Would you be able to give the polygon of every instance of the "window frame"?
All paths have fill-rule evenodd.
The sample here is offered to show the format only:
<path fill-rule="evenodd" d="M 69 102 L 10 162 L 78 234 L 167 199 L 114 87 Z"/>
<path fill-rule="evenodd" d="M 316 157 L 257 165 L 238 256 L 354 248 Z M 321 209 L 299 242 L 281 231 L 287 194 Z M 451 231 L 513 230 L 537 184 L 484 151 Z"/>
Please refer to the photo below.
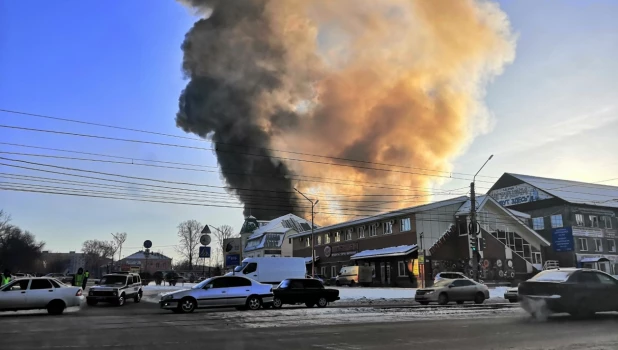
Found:
<path fill-rule="evenodd" d="M 550 218 L 551 228 L 560 228 L 564 227 L 564 224 L 562 214 L 554 214 L 556 215 L 551 215 Z M 559 218 L 559 227 L 558 224 L 558 219 L 556 218 Z"/>
<path fill-rule="evenodd" d="M 578 242 L 580 250 L 581 251 L 588 251 L 587 237 L 578 237 Z M 586 244 L 582 244 L 582 242 L 584 243 Z M 585 250 L 584 248 L 585 245 Z"/>
<path fill-rule="evenodd" d="M 325 234 L 325 244 L 330 244 L 331 242 L 331 238 L 330 233 L 326 233 L 328 234 Z"/>
<path fill-rule="evenodd" d="M 353 239 L 352 237 L 352 233 L 353 229 L 348 229 L 346 230 L 345 239 L 347 241 L 349 241 Z"/>
<path fill-rule="evenodd" d="M 376 237 L 377 235 L 377 226 L 375 225 L 369 225 L 369 237 Z"/>
<path fill-rule="evenodd" d="M 602 216 L 604 223 L 605 228 L 610 229 L 614 228 L 612 226 L 611 216 Z M 609 226 L 608 224 L 609 222 Z"/>
<path fill-rule="evenodd" d="M 532 225 L 533 230 L 541 230 L 545 229 L 544 224 L 544 217 L 536 217 L 532 218 Z M 541 225 L 539 227 L 537 226 L 537 222 L 540 222 Z"/>
<path fill-rule="evenodd" d="M 594 238 L 595 246 L 595 252 L 603 252 L 603 248 L 602 239 L 600 238 Z"/>
<path fill-rule="evenodd" d="M 54 288 L 51 282 L 47 279 L 31 279 L 27 289 L 30 290 L 47 290 L 52 289 Z M 44 288 L 39 288 L 33 289 L 32 287 L 35 283 L 40 283 L 39 281 L 43 282 L 43 281 L 48 284 L 48 286 Z"/>
<path fill-rule="evenodd" d="M 316 244 L 319 245 L 323 244 L 322 243 L 322 237 L 321 235 L 317 235 L 317 240 Z"/>
<path fill-rule="evenodd" d="M 337 266 L 335 265 L 331 265 L 331 278 L 336 277 L 337 275 Z"/>
<path fill-rule="evenodd" d="M 357 227 L 357 232 L 359 240 L 361 238 L 365 238 L 365 233 L 364 226 L 359 226 L 361 227 Z"/>
<path fill-rule="evenodd" d="M 386 234 L 392 234 L 393 232 L 393 226 L 391 221 L 387 221 L 383 223 L 383 233 Z M 387 227 L 391 228 L 389 229 L 391 230 L 387 230 Z"/>
<path fill-rule="evenodd" d="M 585 219 L 583 214 L 575 214 L 575 226 L 584 227 L 585 227 Z"/>
<path fill-rule="evenodd" d="M 405 265 L 405 261 L 398 261 L 398 277 L 407 277 L 407 270 Z M 403 266 L 403 271 L 402 269 Z"/>
<path fill-rule="evenodd" d="M 341 242 L 341 236 L 340 231 L 336 231 L 335 234 L 335 242 Z"/>
<path fill-rule="evenodd" d="M 403 232 L 411 231 L 411 219 L 412 218 L 409 217 L 401 219 L 400 227 L 400 231 Z M 406 223 L 407 225 L 405 225 Z M 407 226 L 407 228 L 405 227 Z"/>
<path fill-rule="evenodd" d="M 589 215 L 590 225 L 591 228 L 598 228 L 600 227 L 599 216 L 597 215 Z M 596 225 L 595 227 L 595 223 L 596 221 Z"/>
<path fill-rule="evenodd" d="M 608 251 L 609 252 L 615 253 L 616 251 L 616 244 L 615 239 L 607 239 Z M 614 248 L 610 249 L 611 248 L 609 242 L 612 242 L 613 247 Z"/>

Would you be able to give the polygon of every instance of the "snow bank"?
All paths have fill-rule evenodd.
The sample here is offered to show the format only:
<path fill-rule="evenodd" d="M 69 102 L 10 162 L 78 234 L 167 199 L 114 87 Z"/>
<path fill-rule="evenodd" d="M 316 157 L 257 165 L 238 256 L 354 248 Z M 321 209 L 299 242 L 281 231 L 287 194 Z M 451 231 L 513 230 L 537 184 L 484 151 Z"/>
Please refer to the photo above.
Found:
<path fill-rule="evenodd" d="M 339 296 L 342 301 L 365 299 L 373 300 L 390 299 L 413 299 L 416 292 L 416 288 L 384 288 L 356 287 L 334 287 L 334 289 L 338 289 L 340 293 Z"/>

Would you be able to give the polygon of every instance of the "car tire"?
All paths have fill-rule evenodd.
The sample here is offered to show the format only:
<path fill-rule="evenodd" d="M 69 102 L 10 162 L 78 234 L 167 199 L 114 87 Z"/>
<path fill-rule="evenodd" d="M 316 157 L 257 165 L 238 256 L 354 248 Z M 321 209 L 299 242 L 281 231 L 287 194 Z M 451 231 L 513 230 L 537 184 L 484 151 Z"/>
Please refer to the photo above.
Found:
<path fill-rule="evenodd" d="M 190 313 L 194 312 L 197 307 L 197 305 L 196 301 L 191 298 L 182 298 L 178 306 L 178 310 L 179 310 L 184 313 Z"/>
<path fill-rule="evenodd" d="M 323 308 L 327 306 L 328 304 L 328 302 L 326 298 L 324 297 L 320 297 L 317 301 L 317 303 L 316 303 L 319 308 Z"/>
<path fill-rule="evenodd" d="M 258 310 L 260 309 L 262 305 L 262 301 L 261 298 L 254 296 L 250 296 L 247 300 L 246 304 L 246 308 L 253 311 Z"/>
<path fill-rule="evenodd" d="M 142 293 L 140 292 L 135 295 L 134 300 L 133 298 L 134 303 L 138 303 L 140 302 L 142 297 Z"/>
<path fill-rule="evenodd" d="M 115 303 L 115 305 L 120 307 L 125 305 L 126 301 L 125 295 L 123 294 L 121 294 L 117 299 Z"/>
<path fill-rule="evenodd" d="M 593 316 L 594 316 L 595 312 L 591 311 L 586 308 L 586 304 L 583 300 L 576 303 L 577 306 L 575 310 L 569 312 L 570 315 L 575 318 L 582 319 L 589 318 Z"/>
<path fill-rule="evenodd" d="M 87 305 L 91 306 L 95 306 L 99 303 L 98 302 L 97 300 L 88 300 L 87 298 Z"/>
<path fill-rule="evenodd" d="M 438 298 L 438 304 L 441 305 L 447 305 L 449 301 L 448 295 L 445 293 L 441 293 Z"/>
<path fill-rule="evenodd" d="M 420 301 L 419 304 L 423 305 L 427 305 L 430 303 L 426 301 Z"/>
<path fill-rule="evenodd" d="M 279 309 L 281 308 L 283 304 L 281 299 L 275 297 L 273 300 L 272 307 L 275 309 Z"/>
<path fill-rule="evenodd" d="M 50 315 L 60 315 L 63 313 L 66 306 L 64 302 L 61 300 L 53 300 L 47 305 L 47 310 Z"/>
<path fill-rule="evenodd" d="M 310 302 L 306 302 L 305 305 L 307 308 L 313 308 L 315 304 L 316 303 Z"/>
<path fill-rule="evenodd" d="M 463 302 L 465 301 L 460 301 L 462 300 L 455 302 L 460 305 L 465 303 Z"/>
<path fill-rule="evenodd" d="M 475 294 L 474 303 L 477 304 L 481 304 L 483 303 L 485 299 L 485 295 L 483 293 L 479 292 Z"/>
<path fill-rule="evenodd" d="M 519 300 L 515 299 L 509 299 L 507 300 L 511 303 L 515 303 Z"/>

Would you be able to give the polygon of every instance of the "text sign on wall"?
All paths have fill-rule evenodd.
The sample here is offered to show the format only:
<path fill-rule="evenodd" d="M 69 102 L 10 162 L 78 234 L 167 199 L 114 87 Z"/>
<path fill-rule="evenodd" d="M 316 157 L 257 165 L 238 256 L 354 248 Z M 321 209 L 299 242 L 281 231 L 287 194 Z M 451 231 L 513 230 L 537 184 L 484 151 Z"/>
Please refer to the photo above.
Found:
<path fill-rule="evenodd" d="M 604 234 L 603 235 L 603 230 L 599 228 L 583 227 L 577 227 L 577 226 L 572 228 L 572 232 L 573 236 L 586 237 L 603 238 Z"/>
<path fill-rule="evenodd" d="M 573 231 L 571 227 L 564 227 L 560 228 L 556 228 L 552 229 L 552 244 L 554 252 L 562 252 L 573 251 L 574 249 Z"/>
<path fill-rule="evenodd" d="M 494 190 L 490 192 L 490 196 L 497 201 L 503 206 L 509 206 L 553 198 L 552 196 L 528 184 L 522 184 Z"/>

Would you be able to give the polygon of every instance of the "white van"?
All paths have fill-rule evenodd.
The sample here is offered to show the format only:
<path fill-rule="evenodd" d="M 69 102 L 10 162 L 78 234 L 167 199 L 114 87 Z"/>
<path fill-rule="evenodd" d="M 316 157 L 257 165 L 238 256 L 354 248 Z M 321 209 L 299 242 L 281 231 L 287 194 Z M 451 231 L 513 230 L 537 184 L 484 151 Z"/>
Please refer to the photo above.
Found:
<path fill-rule="evenodd" d="M 371 285 L 373 277 L 373 268 L 369 266 L 346 266 L 341 268 L 339 275 L 336 278 L 335 284 L 338 286 L 345 285 L 353 286 L 359 284 L 363 286 L 367 286 Z"/>
<path fill-rule="evenodd" d="M 283 257 L 262 257 L 258 258 L 247 258 L 243 260 L 241 265 L 237 266 L 234 271 L 225 275 L 237 275 L 246 277 L 257 281 L 261 283 L 274 284 L 279 284 L 282 280 L 290 278 L 305 278 L 306 274 L 306 265 L 305 258 Z"/>

